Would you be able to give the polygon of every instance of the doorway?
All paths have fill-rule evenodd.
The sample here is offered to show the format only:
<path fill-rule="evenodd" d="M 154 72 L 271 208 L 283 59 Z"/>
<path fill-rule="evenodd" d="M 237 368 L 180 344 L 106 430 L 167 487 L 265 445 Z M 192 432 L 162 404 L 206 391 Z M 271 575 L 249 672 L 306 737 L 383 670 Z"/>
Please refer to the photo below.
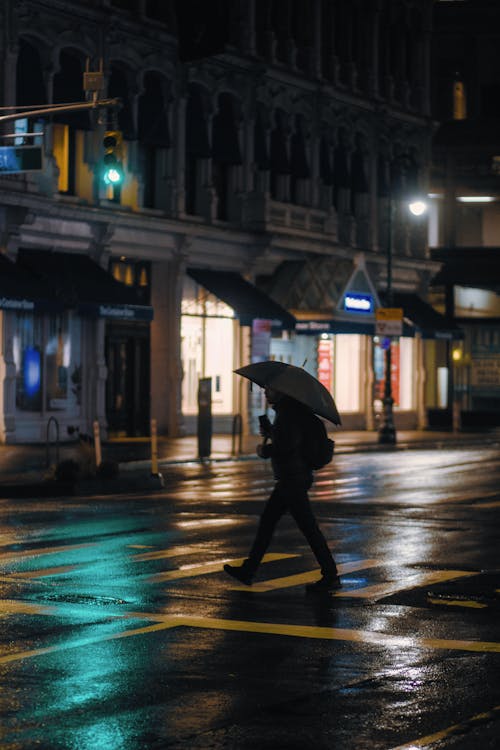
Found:
<path fill-rule="evenodd" d="M 149 435 L 150 407 L 150 338 L 148 325 L 122 325 L 115 323 L 108 325 L 106 340 L 106 360 L 108 371 L 106 386 L 106 412 L 109 434 L 113 437 L 136 437 Z"/>

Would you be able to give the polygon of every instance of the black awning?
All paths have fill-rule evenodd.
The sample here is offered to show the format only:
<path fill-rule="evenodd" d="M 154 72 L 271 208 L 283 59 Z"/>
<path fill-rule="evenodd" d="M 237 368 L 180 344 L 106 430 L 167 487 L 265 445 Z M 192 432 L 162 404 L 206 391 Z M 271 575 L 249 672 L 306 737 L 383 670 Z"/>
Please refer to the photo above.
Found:
<path fill-rule="evenodd" d="M 409 320 L 424 339 L 434 339 L 459 340 L 464 338 L 464 332 L 456 325 L 454 321 L 450 321 L 444 316 L 438 312 L 429 304 L 416 294 L 412 293 L 395 292 L 392 296 L 391 307 L 402 308 L 404 317 Z M 384 294 L 380 294 L 381 300 L 385 300 Z"/>
<path fill-rule="evenodd" d="M 78 313 L 92 317 L 133 320 L 151 320 L 154 312 L 150 306 L 142 304 L 135 289 L 127 287 L 114 279 L 111 275 L 86 255 L 50 251 L 44 250 L 20 249 L 18 255 L 18 264 L 21 269 L 27 269 L 30 273 L 35 275 L 53 291 L 55 297 L 67 308 L 75 308 Z"/>
<path fill-rule="evenodd" d="M 294 317 L 266 294 L 249 282 L 236 272 L 203 270 L 189 268 L 186 272 L 193 280 L 230 306 L 235 312 L 242 325 L 251 325 L 254 319 L 263 319 L 270 320 L 273 326 L 293 331 L 296 322 Z"/>
<path fill-rule="evenodd" d="M 450 286 L 457 285 L 469 288 L 475 288 L 489 290 L 500 294 L 500 247 L 455 247 L 435 248 L 431 249 L 431 258 L 443 263 L 442 268 L 432 280 L 432 286 Z"/>
<path fill-rule="evenodd" d="M 23 269 L 0 253 L 0 310 L 41 312 L 50 311 L 54 312 L 63 310 L 62 303 L 55 298 L 49 287 L 27 269 Z"/>

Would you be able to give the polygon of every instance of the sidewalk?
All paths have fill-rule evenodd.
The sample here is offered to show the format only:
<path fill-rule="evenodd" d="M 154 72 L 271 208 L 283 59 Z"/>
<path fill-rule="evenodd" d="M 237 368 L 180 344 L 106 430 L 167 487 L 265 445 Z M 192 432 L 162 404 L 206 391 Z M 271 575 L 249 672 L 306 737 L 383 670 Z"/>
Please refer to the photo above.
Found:
<path fill-rule="evenodd" d="M 380 445 L 378 432 L 333 430 L 330 435 L 335 441 L 335 453 L 340 454 L 371 451 L 395 451 L 413 448 L 432 448 L 437 449 L 455 447 L 500 445 L 500 428 L 480 431 L 440 432 L 431 430 L 423 431 L 402 431 L 397 433 L 397 442 L 395 446 Z M 58 449 L 53 443 L 48 448 L 44 445 L 0 445 L 0 496 L 7 497 L 11 486 L 41 483 L 46 482 L 52 467 L 63 460 L 73 459 L 82 464 L 83 452 L 77 443 L 61 444 Z M 148 438 L 110 440 L 102 445 L 102 460 L 116 462 L 119 466 L 119 475 L 123 482 L 130 482 L 133 476 L 151 477 L 151 446 Z M 158 459 L 160 474 L 168 471 L 169 465 L 198 461 L 198 443 L 196 435 L 178 438 L 158 438 Z M 255 435 L 242 437 L 241 450 L 238 441 L 233 441 L 231 435 L 213 435 L 209 461 L 245 460 L 255 457 L 255 448 L 260 438 Z M 109 489 L 119 480 L 101 480 Z"/>

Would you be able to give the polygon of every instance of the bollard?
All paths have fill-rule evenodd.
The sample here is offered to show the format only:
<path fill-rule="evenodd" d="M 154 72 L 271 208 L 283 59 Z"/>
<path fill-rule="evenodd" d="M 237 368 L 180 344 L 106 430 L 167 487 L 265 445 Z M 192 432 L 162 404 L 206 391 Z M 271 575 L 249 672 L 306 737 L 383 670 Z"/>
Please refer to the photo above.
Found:
<path fill-rule="evenodd" d="M 95 463 L 96 469 L 99 467 L 102 461 L 101 443 L 100 438 L 100 428 L 98 420 L 93 421 L 94 450 L 95 448 Z"/>
<path fill-rule="evenodd" d="M 240 414 L 235 414 L 233 418 L 232 429 L 232 442 L 231 455 L 241 455 L 242 451 L 242 418 Z M 236 449 L 236 442 L 238 438 L 238 446 Z"/>
<path fill-rule="evenodd" d="M 156 475 L 159 473 L 158 468 L 158 455 L 157 432 L 157 423 L 156 419 L 151 419 L 151 474 Z"/>
<path fill-rule="evenodd" d="M 158 480 L 159 486 L 163 488 L 163 478 L 159 471 L 158 460 L 158 452 L 157 429 L 157 419 L 152 418 L 150 423 L 151 441 L 151 477 Z"/>

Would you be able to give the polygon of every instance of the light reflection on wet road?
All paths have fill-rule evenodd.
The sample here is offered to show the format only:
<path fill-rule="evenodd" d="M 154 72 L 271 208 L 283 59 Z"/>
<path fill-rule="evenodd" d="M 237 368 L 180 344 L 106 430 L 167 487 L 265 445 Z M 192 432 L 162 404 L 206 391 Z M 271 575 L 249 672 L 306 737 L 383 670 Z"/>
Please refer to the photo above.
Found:
<path fill-rule="evenodd" d="M 272 485 L 267 466 L 253 461 L 168 467 L 165 490 L 149 495 L 0 501 L 0 749 L 134 750 L 138 748 L 273 748 L 383 750 L 399 747 L 497 748 L 500 731 L 498 524 L 500 501 L 500 459 L 495 449 L 344 454 L 319 475 L 312 495 L 318 518 L 339 563 L 344 588 L 329 598 L 304 596 L 304 584 L 318 576 L 316 561 L 289 518 L 283 518 L 254 588 L 244 591 L 220 572 L 224 562 L 241 560 L 248 549 L 262 501 Z"/>

